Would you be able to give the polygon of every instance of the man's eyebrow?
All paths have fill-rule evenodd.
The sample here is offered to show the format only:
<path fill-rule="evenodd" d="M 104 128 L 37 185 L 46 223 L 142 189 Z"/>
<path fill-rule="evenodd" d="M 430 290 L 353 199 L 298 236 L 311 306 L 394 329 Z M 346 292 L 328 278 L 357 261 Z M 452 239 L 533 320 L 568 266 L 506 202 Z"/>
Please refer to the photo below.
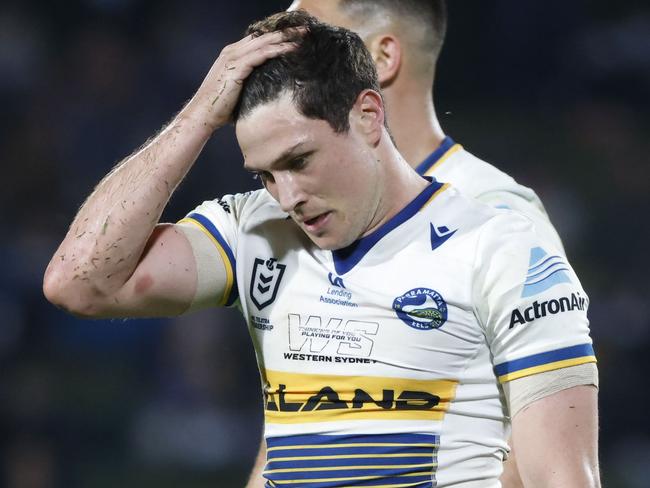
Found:
<path fill-rule="evenodd" d="M 301 145 L 302 146 L 307 142 L 302 141 L 297 143 L 293 146 L 284 151 L 281 155 L 269 164 L 268 169 L 276 169 L 289 160 L 300 154 Z M 244 162 L 244 170 L 251 172 L 255 172 L 260 171 L 250 167 Z"/>

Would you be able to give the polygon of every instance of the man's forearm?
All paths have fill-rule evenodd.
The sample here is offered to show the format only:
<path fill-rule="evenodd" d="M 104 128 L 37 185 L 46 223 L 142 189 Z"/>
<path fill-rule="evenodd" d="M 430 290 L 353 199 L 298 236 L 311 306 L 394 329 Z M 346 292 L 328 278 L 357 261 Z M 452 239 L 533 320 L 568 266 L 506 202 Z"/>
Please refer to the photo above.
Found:
<path fill-rule="evenodd" d="M 83 303 L 89 303 L 88 296 L 113 293 L 123 285 L 132 274 L 142 254 L 149 237 L 172 193 L 191 167 L 210 136 L 212 130 L 203 126 L 193 115 L 193 106 L 191 101 L 161 132 L 138 151 L 123 161 L 103 179 L 81 207 L 67 234 L 48 267 L 45 278 L 45 287 L 61 293 L 62 288 L 66 296 L 57 297 L 59 303 L 83 314 Z M 66 287 L 56 287 L 57 282 L 66 282 Z"/>

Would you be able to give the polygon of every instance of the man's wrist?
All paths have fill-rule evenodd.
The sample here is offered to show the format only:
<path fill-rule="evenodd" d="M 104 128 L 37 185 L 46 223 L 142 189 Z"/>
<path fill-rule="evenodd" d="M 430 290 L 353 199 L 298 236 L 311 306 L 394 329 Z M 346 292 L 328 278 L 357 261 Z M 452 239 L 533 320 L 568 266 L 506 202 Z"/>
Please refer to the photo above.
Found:
<path fill-rule="evenodd" d="M 204 134 L 206 138 L 211 137 L 213 133 L 227 123 L 227 121 L 220 123 L 214 120 L 213 110 L 209 101 L 203 95 L 196 94 L 181 111 L 178 117 L 181 122 L 185 125 L 189 123 L 193 130 L 197 130 Z"/>

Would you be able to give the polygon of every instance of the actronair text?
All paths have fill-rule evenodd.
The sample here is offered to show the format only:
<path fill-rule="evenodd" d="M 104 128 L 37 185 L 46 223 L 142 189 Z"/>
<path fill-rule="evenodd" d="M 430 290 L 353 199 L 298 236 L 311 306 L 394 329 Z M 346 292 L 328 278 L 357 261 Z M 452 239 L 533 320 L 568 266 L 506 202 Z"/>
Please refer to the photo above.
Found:
<path fill-rule="evenodd" d="M 530 306 L 522 310 L 516 309 L 512 310 L 509 328 L 511 329 L 517 325 L 522 325 L 547 316 L 569 311 L 577 310 L 584 311 L 588 304 L 587 298 L 581 296 L 579 292 L 572 293 L 570 297 L 563 297 L 541 302 L 536 301 Z"/>

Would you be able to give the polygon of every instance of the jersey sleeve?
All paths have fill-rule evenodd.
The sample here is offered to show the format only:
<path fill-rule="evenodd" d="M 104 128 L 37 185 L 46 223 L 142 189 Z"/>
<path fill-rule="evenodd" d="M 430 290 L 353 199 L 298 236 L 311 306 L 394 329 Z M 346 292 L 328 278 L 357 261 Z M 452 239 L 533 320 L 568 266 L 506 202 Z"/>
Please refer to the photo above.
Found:
<path fill-rule="evenodd" d="M 526 199 L 523 195 L 510 191 L 497 191 L 487 192 L 477 196 L 477 200 L 494 208 L 513 210 L 520 213 L 528 218 L 534 223 L 536 233 L 549 242 L 563 255 L 566 254 L 560 237 L 550 220 L 542 203 L 534 192 L 531 189 L 529 194 Z"/>
<path fill-rule="evenodd" d="M 214 266 L 213 271 L 203 269 L 199 272 L 204 274 L 212 272 L 217 273 L 225 273 L 225 280 L 217 280 L 221 283 L 225 283 L 224 290 L 209 290 L 201 289 L 197 290 L 197 294 L 203 296 L 210 295 L 214 296 L 214 305 L 221 306 L 231 306 L 235 304 L 238 298 L 236 278 L 236 252 L 239 234 L 239 223 L 243 208 L 246 204 L 249 194 L 227 195 L 219 199 L 204 202 L 177 223 L 183 226 L 190 226 L 200 230 L 213 244 L 207 248 L 212 254 L 212 258 L 220 261 L 224 266 Z M 209 266 L 209 260 L 203 259 L 196 265 Z M 199 283 L 214 283 L 216 280 L 199 280 Z M 201 250 L 202 254 L 206 252 L 205 248 Z"/>
<path fill-rule="evenodd" d="M 504 210 L 486 225 L 478 245 L 475 266 L 474 300 L 476 313 L 483 327 L 493 358 L 494 372 L 501 383 L 540 373 L 596 361 L 589 330 L 587 311 L 589 300 L 574 271 L 560 251 L 535 231 L 534 225 L 529 219 Z"/>

